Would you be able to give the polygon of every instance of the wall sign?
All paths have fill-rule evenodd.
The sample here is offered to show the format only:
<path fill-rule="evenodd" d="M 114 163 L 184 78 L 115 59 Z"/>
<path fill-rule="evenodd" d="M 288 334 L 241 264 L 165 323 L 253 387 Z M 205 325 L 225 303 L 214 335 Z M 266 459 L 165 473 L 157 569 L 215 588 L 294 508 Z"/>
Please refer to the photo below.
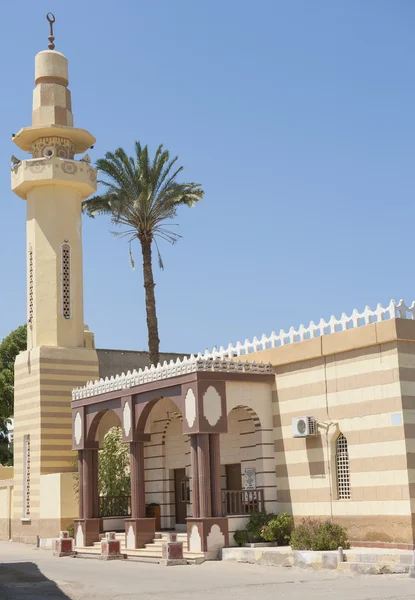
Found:
<path fill-rule="evenodd" d="M 256 469 L 254 468 L 245 468 L 244 471 L 244 478 L 245 482 L 244 489 L 249 490 L 256 489 Z"/>

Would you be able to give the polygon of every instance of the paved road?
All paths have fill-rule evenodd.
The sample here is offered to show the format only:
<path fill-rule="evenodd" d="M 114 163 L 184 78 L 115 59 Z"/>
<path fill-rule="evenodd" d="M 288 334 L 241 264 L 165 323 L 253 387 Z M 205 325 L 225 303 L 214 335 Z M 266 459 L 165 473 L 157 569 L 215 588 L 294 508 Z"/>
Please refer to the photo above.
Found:
<path fill-rule="evenodd" d="M 0 600 L 7 600 L 182 600 L 246 600 L 254 598 L 260 600 L 399 600 L 415 598 L 415 581 L 403 575 L 359 576 L 343 575 L 329 571 L 317 572 L 291 568 L 287 569 L 223 562 L 205 563 L 199 566 L 162 567 L 158 565 L 121 561 L 105 562 L 94 560 L 63 558 L 55 558 L 50 552 L 19 544 L 0 542 Z"/>

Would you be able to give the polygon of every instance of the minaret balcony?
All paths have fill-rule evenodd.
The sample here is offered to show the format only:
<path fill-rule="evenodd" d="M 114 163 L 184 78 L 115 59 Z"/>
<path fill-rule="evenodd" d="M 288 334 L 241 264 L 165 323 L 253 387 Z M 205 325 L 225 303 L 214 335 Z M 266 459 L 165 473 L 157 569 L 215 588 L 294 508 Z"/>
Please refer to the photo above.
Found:
<path fill-rule="evenodd" d="M 86 162 L 55 157 L 23 160 L 11 169 L 11 184 L 13 192 L 23 199 L 26 199 L 28 192 L 36 186 L 55 185 L 61 185 L 75 188 L 80 194 L 82 199 L 86 198 L 96 191 L 97 183 L 97 171 Z"/>

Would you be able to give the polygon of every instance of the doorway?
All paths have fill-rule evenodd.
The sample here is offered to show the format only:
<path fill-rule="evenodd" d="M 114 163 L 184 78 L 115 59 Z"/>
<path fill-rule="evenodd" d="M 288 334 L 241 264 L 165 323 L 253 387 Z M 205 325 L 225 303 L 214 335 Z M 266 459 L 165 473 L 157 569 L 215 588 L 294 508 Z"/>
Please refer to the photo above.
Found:
<path fill-rule="evenodd" d="M 183 493 L 183 485 L 186 486 L 186 472 L 184 468 L 179 469 L 174 469 L 174 483 L 175 501 L 175 505 L 176 525 L 184 525 L 186 522 L 186 493 Z"/>
<path fill-rule="evenodd" d="M 242 490 L 242 483 L 241 466 L 240 462 L 235 464 L 229 464 L 225 465 L 226 473 L 226 490 Z"/>
<path fill-rule="evenodd" d="M 229 464 L 225 465 L 226 479 L 226 490 L 232 493 L 227 493 L 225 502 L 227 514 L 242 514 L 242 493 L 241 495 L 242 486 L 241 463 L 237 463 L 235 464 Z"/>

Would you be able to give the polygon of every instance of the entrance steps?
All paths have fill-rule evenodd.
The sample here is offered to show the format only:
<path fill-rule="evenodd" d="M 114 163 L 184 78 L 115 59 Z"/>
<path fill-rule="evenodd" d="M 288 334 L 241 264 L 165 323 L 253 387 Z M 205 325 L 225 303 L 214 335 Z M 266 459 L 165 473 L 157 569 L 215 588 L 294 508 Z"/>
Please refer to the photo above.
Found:
<path fill-rule="evenodd" d="M 144 548 L 134 549 L 127 549 L 125 545 L 125 533 L 116 533 L 116 539 L 120 541 L 120 549 L 122 554 L 126 555 L 128 559 L 146 562 L 151 562 L 158 563 L 162 558 L 162 546 L 163 542 L 167 542 L 167 532 L 157 532 L 151 544 L 146 544 Z M 200 564 L 205 561 L 205 554 L 201 552 L 197 553 L 188 551 L 187 538 L 187 533 L 177 533 L 177 540 L 183 543 L 183 556 L 189 563 Z M 101 554 L 100 542 L 95 542 L 93 546 L 83 547 L 76 547 L 77 557 L 82 558 L 99 558 Z M 104 534 L 100 537 L 104 538 Z"/>

